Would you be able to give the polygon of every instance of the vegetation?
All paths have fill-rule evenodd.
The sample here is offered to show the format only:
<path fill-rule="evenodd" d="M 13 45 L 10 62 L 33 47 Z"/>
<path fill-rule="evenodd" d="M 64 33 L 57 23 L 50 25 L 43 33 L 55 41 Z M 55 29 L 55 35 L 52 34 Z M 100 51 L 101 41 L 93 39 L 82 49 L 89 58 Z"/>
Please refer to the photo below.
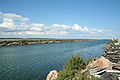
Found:
<path fill-rule="evenodd" d="M 80 56 L 76 55 L 78 56 L 72 56 L 72 58 L 70 58 L 64 67 L 63 70 L 80 70 L 85 69 L 85 64 L 83 60 Z"/>
<path fill-rule="evenodd" d="M 91 76 L 87 73 L 82 73 L 82 70 L 86 69 L 86 65 L 89 63 L 85 63 L 88 62 L 93 59 L 90 59 L 87 61 L 86 62 L 78 55 L 75 56 L 72 56 L 72 58 L 69 58 L 68 61 L 63 68 L 63 70 L 61 71 L 59 71 L 59 75 L 57 79 L 58 80 L 97 80 L 99 79 L 92 77 L 94 76 Z"/>

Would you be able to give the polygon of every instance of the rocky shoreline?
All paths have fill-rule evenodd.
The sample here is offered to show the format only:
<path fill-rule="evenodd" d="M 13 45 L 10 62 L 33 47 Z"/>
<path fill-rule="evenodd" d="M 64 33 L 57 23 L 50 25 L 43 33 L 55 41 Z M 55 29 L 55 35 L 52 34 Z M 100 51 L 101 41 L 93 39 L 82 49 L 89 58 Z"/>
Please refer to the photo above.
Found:
<path fill-rule="evenodd" d="M 66 75 L 67 78 L 66 79 L 64 75 L 64 79 L 62 80 L 81 80 L 81 77 L 84 76 L 85 78 L 82 78 L 82 80 L 120 80 L 120 41 L 118 40 L 116 41 L 114 40 L 109 42 L 103 47 L 105 52 L 104 55 L 103 55 L 99 58 L 93 59 L 95 58 L 90 59 L 89 63 L 86 66 L 85 64 L 86 68 L 82 70 L 78 70 L 79 72 L 78 71 L 77 75 L 82 75 L 82 76 L 78 77 L 80 76 L 75 76 L 77 74 L 72 74 L 74 75 L 74 78 L 68 78 L 71 75 L 67 75 L 70 73 L 66 73 L 62 74 L 63 75 L 67 74 Z M 47 80 L 61 80 L 57 78 L 59 78 L 59 76 L 61 76 L 61 73 L 60 73 L 55 70 L 52 71 L 51 70 L 46 79 Z M 92 78 L 93 75 L 96 78 Z M 88 76 L 87 79 L 86 76 L 87 76 Z M 73 61 L 72 62 L 74 65 Z M 80 67 L 79 65 L 78 67 Z"/>
<path fill-rule="evenodd" d="M 11 46 L 22 45 L 26 45 L 39 44 L 44 44 L 57 43 L 68 42 L 72 42 L 85 41 L 90 41 L 101 40 L 103 39 L 82 39 L 84 40 L 79 39 L 81 40 L 77 39 L 76 40 L 70 39 L 66 40 L 68 39 L 64 40 L 60 39 L 62 40 L 30 40 L 26 39 L 22 39 L 20 40 L 1 40 L 0 42 L 0 46 Z"/>
<path fill-rule="evenodd" d="M 120 63 L 120 43 L 110 43 L 106 45 L 103 47 L 103 48 L 105 52 L 103 56 L 108 59 L 113 63 Z"/>

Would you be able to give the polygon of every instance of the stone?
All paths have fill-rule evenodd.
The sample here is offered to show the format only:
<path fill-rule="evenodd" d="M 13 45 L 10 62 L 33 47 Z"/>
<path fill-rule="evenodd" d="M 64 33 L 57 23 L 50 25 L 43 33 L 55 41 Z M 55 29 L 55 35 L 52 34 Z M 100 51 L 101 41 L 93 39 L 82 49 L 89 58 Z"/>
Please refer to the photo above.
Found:
<path fill-rule="evenodd" d="M 88 63 L 88 67 L 93 68 L 91 67 L 96 67 L 102 69 L 112 70 L 112 62 L 111 62 L 107 59 L 105 57 L 101 56 L 100 58 L 93 62 L 89 64 Z"/>
<path fill-rule="evenodd" d="M 107 71 L 105 69 L 95 68 L 91 68 L 89 71 L 90 75 L 92 75 L 97 76 L 105 73 Z"/>
<path fill-rule="evenodd" d="M 118 70 L 120 70 L 120 66 L 113 66 L 113 69 Z"/>
<path fill-rule="evenodd" d="M 55 70 L 54 70 L 50 71 L 50 72 L 47 76 L 46 80 L 56 80 L 58 76 L 58 72 Z"/>
<path fill-rule="evenodd" d="M 106 72 L 105 74 L 101 75 L 100 80 L 119 80 L 118 76 L 115 75 L 111 73 Z"/>

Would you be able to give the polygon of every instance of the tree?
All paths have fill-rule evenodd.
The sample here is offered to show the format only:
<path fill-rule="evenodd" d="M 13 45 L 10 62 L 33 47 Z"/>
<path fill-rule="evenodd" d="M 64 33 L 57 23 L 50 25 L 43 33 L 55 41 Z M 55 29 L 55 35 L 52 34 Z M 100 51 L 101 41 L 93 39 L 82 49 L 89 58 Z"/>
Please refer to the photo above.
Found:
<path fill-rule="evenodd" d="M 81 70 L 85 69 L 86 67 L 87 62 L 86 64 L 83 59 L 78 55 L 74 56 L 71 56 L 73 57 L 69 58 L 67 62 L 63 68 L 63 70 L 61 71 L 59 71 L 59 75 L 57 79 L 58 80 L 99 80 L 95 78 L 94 77 L 89 75 L 90 74 L 85 74 L 81 73 Z"/>

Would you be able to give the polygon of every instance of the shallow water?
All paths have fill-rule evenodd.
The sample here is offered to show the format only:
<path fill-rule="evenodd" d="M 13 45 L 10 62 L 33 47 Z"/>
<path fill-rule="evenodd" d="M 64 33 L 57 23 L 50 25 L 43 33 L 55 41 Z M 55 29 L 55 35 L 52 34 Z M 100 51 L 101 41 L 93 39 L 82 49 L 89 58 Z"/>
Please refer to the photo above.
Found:
<path fill-rule="evenodd" d="M 92 41 L 74 42 L 56 43 L 48 44 L 44 44 L 30 45 L 16 46 L 4 47 L 0 47 L 0 80 L 44 80 L 46 76 L 49 72 L 49 71 L 54 69 L 55 70 L 61 70 L 64 65 L 69 57 L 73 56 L 71 55 L 79 54 L 85 59 L 92 58 L 90 57 L 96 56 L 98 57 L 102 55 L 104 52 L 102 48 L 102 46 L 104 46 L 108 40 L 102 40 L 98 41 Z"/>

